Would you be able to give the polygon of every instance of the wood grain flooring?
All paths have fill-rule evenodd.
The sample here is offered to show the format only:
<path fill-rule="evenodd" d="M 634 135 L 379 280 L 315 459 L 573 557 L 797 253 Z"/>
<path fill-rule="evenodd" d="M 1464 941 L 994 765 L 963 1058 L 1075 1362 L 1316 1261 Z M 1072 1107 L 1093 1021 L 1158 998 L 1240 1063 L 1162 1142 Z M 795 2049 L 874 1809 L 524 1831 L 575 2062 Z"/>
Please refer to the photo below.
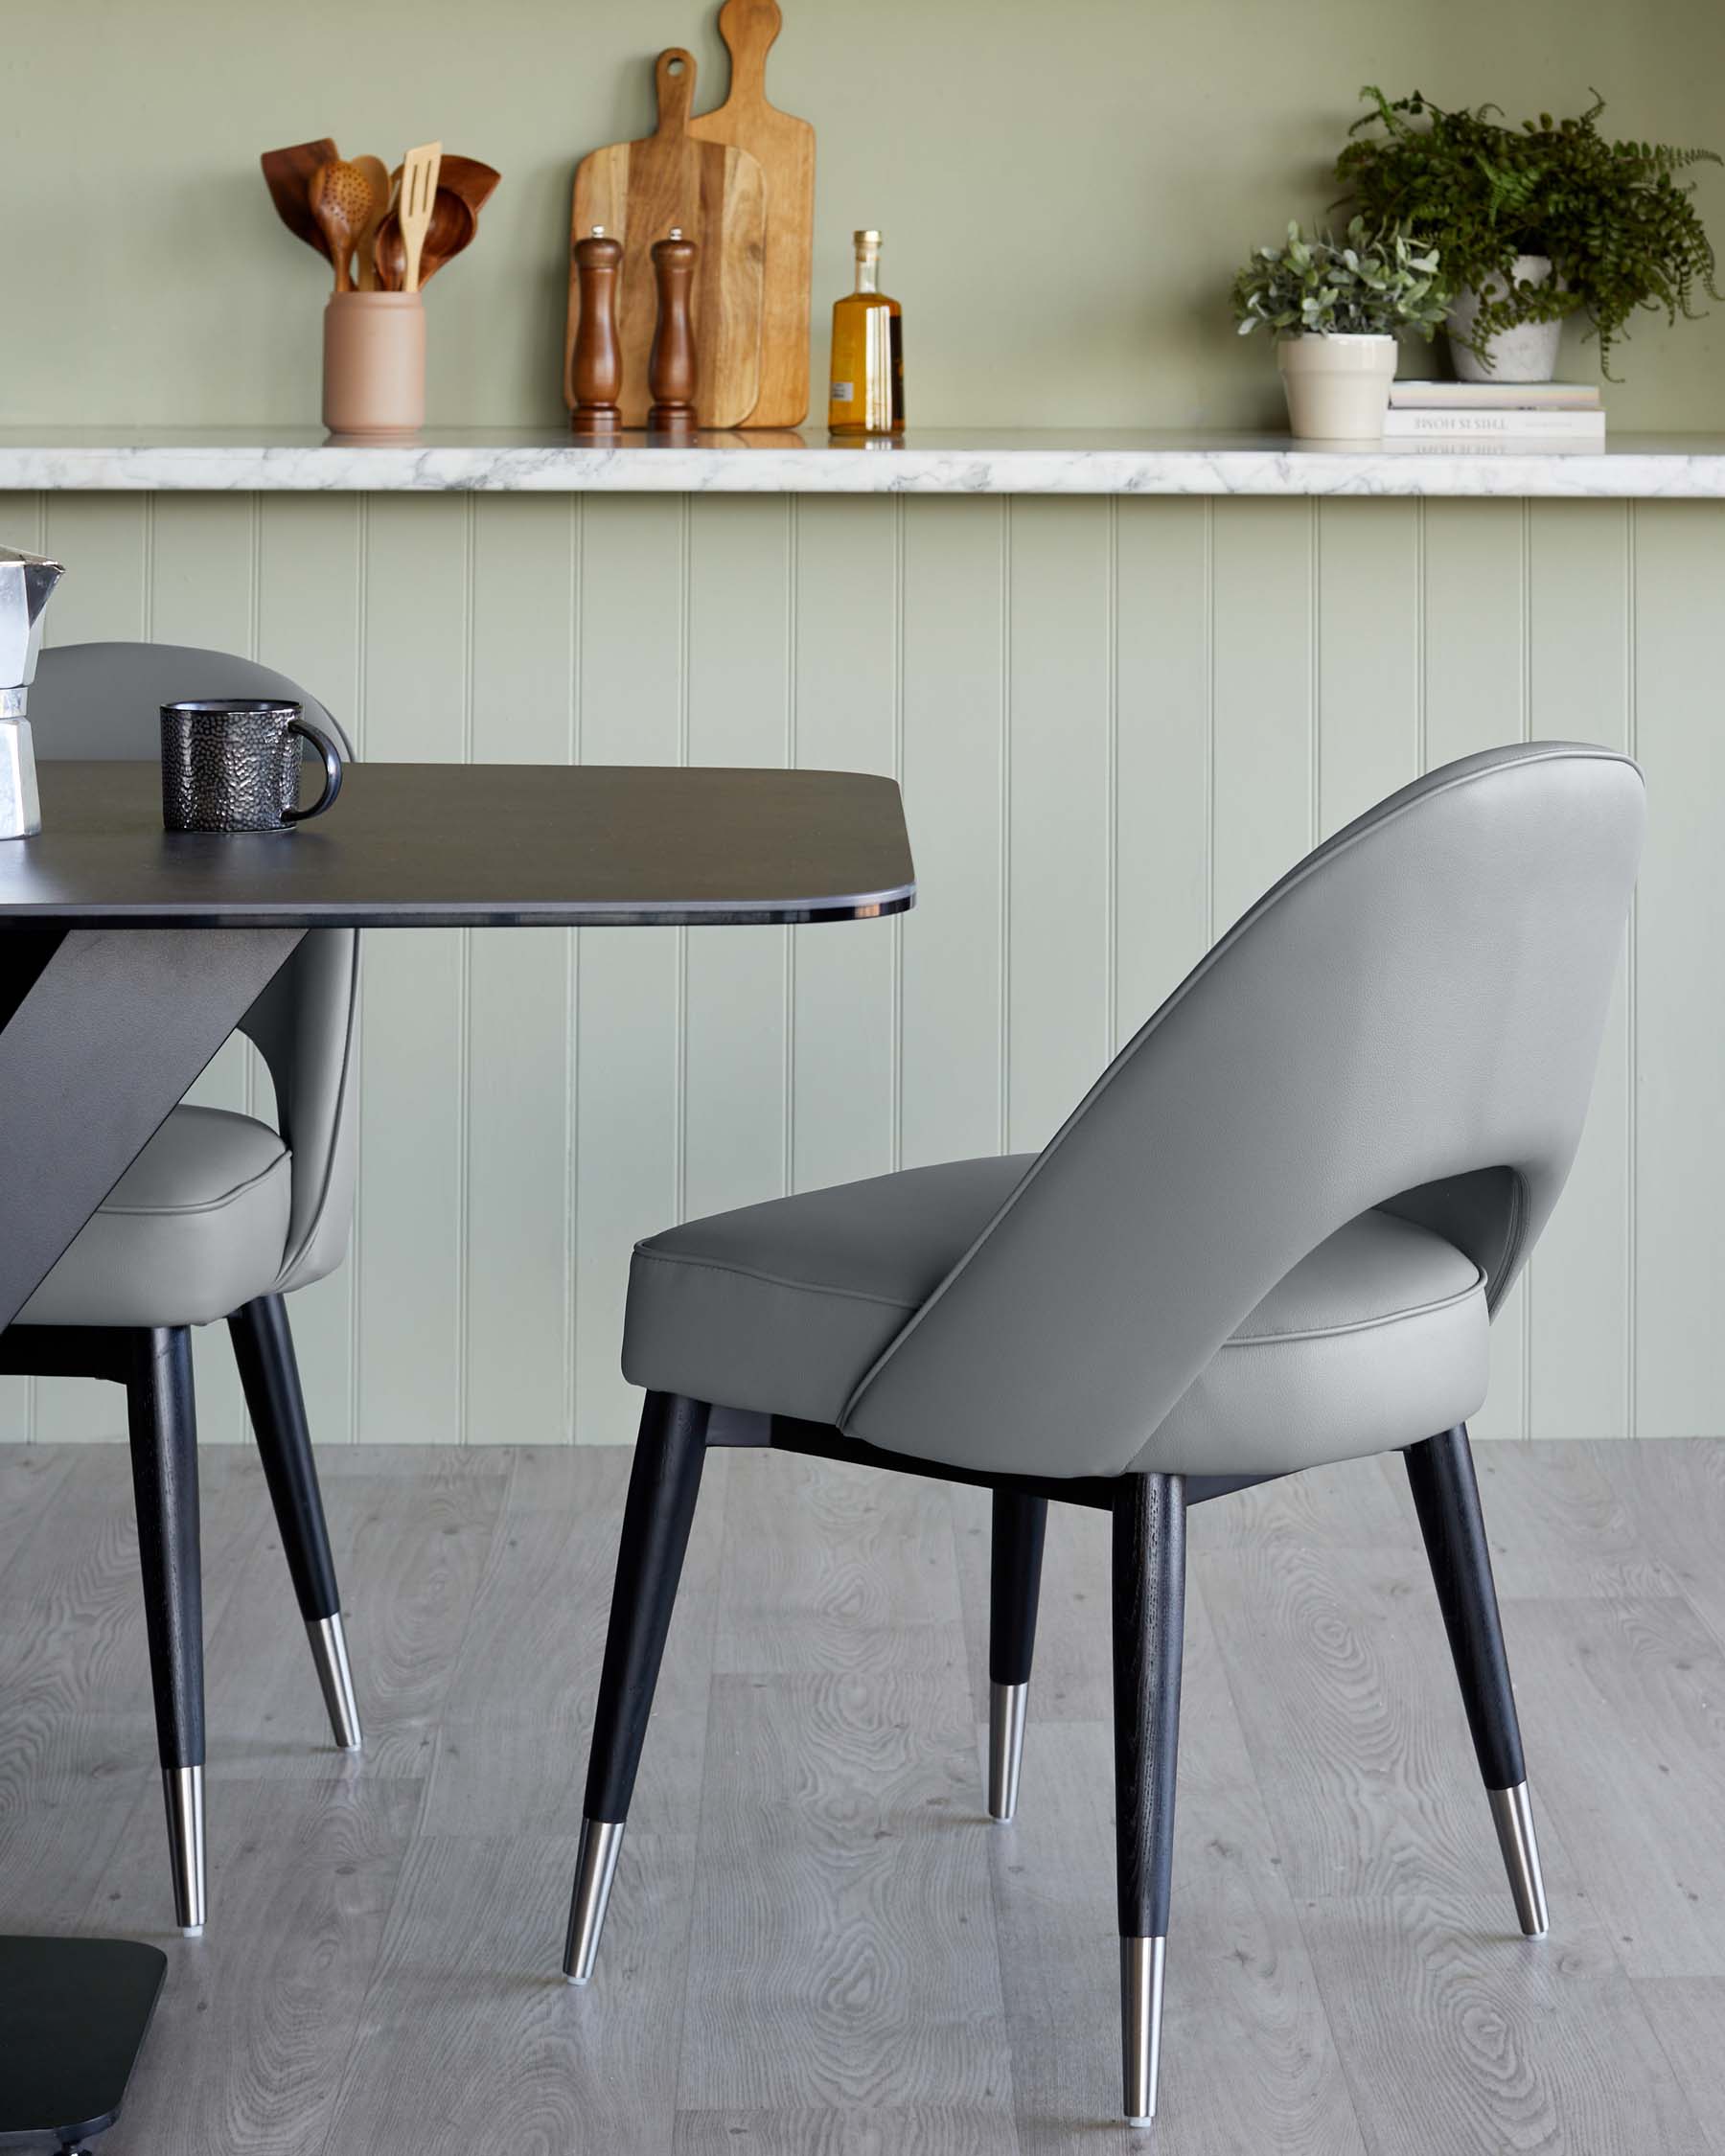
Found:
<path fill-rule="evenodd" d="M 1106 1519 L 1052 1510 L 1020 1819 L 993 1829 L 982 1815 L 988 1499 L 979 1493 L 799 1459 L 720 1453 L 710 1462 L 596 1982 L 577 1993 L 558 1974 L 588 1727 L 629 1456 L 621 1449 L 332 1451 L 324 1479 L 369 1747 L 356 1762 L 333 1755 L 255 1456 L 235 1447 L 204 1454 L 212 1924 L 199 1943 L 172 1935 L 126 1456 L 104 1445 L 0 1449 L 0 1925 L 160 1939 L 171 1976 L 127 2110 L 104 2156 L 1052 2156 L 1119 2145 L 1198 2156 L 1725 2156 L 1725 1443 L 1482 1445 L 1481 1479 L 1544 1846 L 1554 1930 L 1543 1945 L 1517 1936 L 1399 1461 L 1359 1461 L 1237 1496 L 1193 1512 L 1162 2123 L 1150 2138 L 1118 2124 Z"/>

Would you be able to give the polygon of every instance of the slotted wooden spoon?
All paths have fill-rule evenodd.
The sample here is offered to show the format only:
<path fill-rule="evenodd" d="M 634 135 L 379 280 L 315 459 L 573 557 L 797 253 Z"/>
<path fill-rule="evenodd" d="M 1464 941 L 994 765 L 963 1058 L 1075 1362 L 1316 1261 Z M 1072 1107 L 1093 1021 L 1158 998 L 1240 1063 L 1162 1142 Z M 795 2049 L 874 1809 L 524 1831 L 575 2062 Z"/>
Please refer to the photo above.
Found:
<path fill-rule="evenodd" d="M 356 165 L 339 160 L 320 166 L 311 177 L 308 197 L 310 214 L 324 239 L 335 270 L 334 291 L 345 294 L 354 288 L 349 265 L 360 234 L 373 219 L 373 190 L 367 176 Z"/>

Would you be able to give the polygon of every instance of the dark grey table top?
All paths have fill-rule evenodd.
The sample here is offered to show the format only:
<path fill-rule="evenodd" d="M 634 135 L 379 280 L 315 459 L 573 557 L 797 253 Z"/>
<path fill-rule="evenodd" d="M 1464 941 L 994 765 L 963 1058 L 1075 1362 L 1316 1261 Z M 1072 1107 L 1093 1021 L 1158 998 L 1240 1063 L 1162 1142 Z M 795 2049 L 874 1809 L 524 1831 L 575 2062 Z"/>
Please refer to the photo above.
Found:
<path fill-rule="evenodd" d="M 914 874 L 897 785 L 859 773 L 780 769 L 350 764 L 339 802 L 323 817 L 282 835 L 170 835 L 162 829 L 159 768 L 154 763 L 41 763 L 42 833 L 0 844 L 0 927 L 386 927 L 781 923 L 867 917 L 903 911 L 914 902 Z"/>

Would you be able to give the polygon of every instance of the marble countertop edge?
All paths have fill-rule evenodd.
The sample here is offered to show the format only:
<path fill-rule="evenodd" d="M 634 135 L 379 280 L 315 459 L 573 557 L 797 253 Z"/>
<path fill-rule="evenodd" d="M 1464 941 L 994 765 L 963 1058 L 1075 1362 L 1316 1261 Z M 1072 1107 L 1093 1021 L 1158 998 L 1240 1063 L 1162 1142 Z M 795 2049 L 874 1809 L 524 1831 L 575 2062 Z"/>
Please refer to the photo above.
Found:
<path fill-rule="evenodd" d="M 1531 443 L 1462 448 L 1420 443 L 1360 447 L 1296 444 L 1279 435 L 1132 433 L 1123 430 L 922 431 L 892 444 L 831 445 L 822 434 L 704 437 L 694 445 L 655 445 L 638 436 L 597 447 L 551 431 L 498 429 L 433 430 L 405 443 L 340 442 L 312 429 L 93 430 L 0 427 L 0 489 L 20 492 L 445 492 L 904 494 L 996 494 L 1725 499 L 1725 436 L 1619 436 L 1601 449 Z"/>

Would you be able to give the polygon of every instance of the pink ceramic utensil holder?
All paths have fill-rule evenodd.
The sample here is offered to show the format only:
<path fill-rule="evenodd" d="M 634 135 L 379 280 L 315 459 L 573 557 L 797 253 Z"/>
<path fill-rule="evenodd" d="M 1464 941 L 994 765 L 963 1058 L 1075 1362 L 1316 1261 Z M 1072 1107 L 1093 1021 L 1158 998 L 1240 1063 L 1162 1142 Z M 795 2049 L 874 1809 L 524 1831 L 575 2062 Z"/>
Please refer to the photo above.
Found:
<path fill-rule="evenodd" d="M 426 322 L 422 297 L 418 292 L 355 291 L 332 295 L 324 315 L 323 422 L 331 433 L 353 438 L 388 439 L 413 435 L 424 425 L 426 398 Z"/>

